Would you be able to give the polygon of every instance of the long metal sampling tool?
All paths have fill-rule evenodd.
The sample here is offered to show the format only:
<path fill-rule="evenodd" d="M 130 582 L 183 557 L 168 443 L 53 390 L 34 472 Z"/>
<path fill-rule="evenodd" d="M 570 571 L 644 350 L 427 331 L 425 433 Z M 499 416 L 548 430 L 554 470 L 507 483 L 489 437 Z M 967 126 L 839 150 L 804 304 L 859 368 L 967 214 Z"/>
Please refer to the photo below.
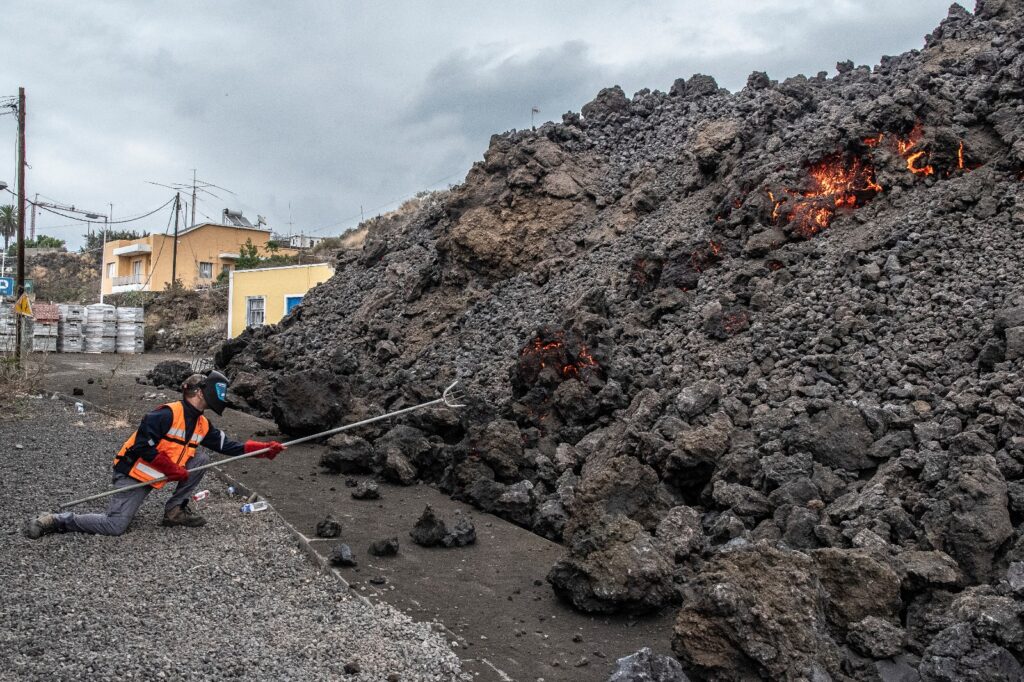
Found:
<path fill-rule="evenodd" d="M 466 406 L 460 402 L 464 397 L 455 390 L 458 380 L 449 385 L 443 392 L 442 397 L 434 400 L 381 415 L 283 443 L 282 446 L 288 447 L 312 440 L 325 437 L 357 427 L 390 418 L 435 405 L 443 404 L 451 408 L 457 408 Z M 166 476 L 161 476 L 152 480 L 109 490 L 83 498 L 61 504 L 59 508 L 64 509 L 119 493 L 151 485 L 153 483 L 166 480 Z M 236 456 L 190 469 L 190 473 L 210 468 L 228 465 L 244 459 L 254 457 L 266 452 L 271 448 L 264 448 L 257 451 Z"/>

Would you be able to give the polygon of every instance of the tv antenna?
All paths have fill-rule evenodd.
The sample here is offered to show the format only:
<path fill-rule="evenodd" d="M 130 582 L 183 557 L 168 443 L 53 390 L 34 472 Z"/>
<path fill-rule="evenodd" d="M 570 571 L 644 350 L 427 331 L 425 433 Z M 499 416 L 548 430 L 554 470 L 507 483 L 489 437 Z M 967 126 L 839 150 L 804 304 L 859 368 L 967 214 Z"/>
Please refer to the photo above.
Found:
<path fill-rule="evenodd" d="M 235 196 L 235 192 L 223 187 L 204 180 L 198 179 L 196 175 L 197 169 L 192 169 L 193 173 L 193 177 L 191 183 L 163 183 L 152 181 L 145 181 L 149 184 L 164 187 L 177 192 L 191 193 L 192 202 L 191 209 L 191 221 L 190 226 L 196 225 L 196 207 L 198 194 L 205 194 L 218 199 L 222 199 L 222 197 L 212 190 L 215 189 Z"/>

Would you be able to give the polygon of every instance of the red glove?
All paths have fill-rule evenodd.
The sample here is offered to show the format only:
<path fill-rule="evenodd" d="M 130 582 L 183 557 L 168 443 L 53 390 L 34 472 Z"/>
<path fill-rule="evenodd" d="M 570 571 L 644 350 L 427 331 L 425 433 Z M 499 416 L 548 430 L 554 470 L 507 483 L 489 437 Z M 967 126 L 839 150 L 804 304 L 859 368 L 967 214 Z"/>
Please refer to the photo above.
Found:
<path fill-rule="evenodd" d="M 189 471 L 183 467 L 175 463 L 164 453 L 158 453 L 156 457 L 149 463 L 152 467 L 165 475 L 168 481 L 177 482 L 184 481 L 189 478 Z"/>
<path fill-rule="evenodd" d="M 246 454 L 267 448 L 267 452 L 256 456 L 256 458 L 262 458 L 272 460 L 285 448 L 282 444 L 276 441 L 264 442 L 249 440 L 244 445 L 244 453 Z"/>

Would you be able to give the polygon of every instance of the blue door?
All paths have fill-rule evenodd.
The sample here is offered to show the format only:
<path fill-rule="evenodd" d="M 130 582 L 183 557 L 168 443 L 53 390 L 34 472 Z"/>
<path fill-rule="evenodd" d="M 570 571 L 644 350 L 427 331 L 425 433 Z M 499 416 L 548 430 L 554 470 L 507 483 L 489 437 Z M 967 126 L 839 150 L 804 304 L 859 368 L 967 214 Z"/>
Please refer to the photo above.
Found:
<path fill-rule="evenodd" d="M 289 313 L 302 301 L 302 295 L 296 296 L 287 296 L 285 299 L 285 314 Z"/>

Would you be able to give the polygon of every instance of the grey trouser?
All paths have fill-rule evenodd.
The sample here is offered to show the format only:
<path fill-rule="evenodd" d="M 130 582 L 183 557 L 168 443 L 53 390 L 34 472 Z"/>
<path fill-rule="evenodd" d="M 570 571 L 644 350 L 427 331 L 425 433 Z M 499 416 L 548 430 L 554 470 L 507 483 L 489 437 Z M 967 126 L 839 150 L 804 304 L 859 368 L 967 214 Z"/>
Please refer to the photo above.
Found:
<path fill-rule="evenodd" d="M 111 496 L 105 513 L 77 514 L 66 512 L 56 515 L 57 529 L 62 532 L 81 532 L 117 536 L 123 534 L 145 499 L 153 488 L 149 485 Z M 203 478 L 205 470 L 190 475 L 186 481 L 178 482 L 174 493 L 165 505 L 166 512 L 184 504 Z M 192 469 L 209 463 L 209 457 L 205 452 L 199 451 L 186 463 L 186 469 Z M 116 488 L 129 486 L 139 482 L 123 474 L 115 473 L 112 484 Z"/>

